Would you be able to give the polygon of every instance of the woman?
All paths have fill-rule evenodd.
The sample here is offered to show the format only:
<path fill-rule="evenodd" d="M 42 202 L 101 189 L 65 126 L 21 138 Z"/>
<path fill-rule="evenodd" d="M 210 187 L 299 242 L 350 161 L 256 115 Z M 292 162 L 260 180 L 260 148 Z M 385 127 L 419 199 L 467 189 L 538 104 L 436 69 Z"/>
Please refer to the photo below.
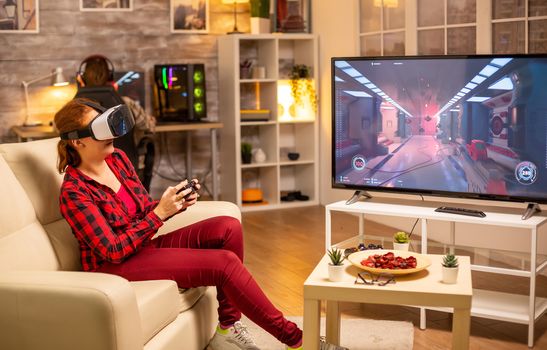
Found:
<path fill-rule="evenodd" d="M 138 179 L 134 169 L 123 152 L 114 148 L 112 139 L 98 140 L 89 136 L 89 125 L 109 118 L 96 118 L 99 114 L 89 99 L 74 99 L 66 104 L 55 116 L 55 124 L 62 138 L 58 145 L 59 171 L 65 174 L 60 196 L 61 213 L 70 225 L 79 242 L 83 270 L 115 274 L 132 281 L 160 279 L 174 279 L 180 288 L 189 288 L 215 285 L 217 289 L 219 324 L 210 344 L 214 350 L 235 349 L 258 349 L 240 321 L 241 312 L 292 349 L 302 348 L 302 332 L 295 324 L 289 321 L 272 305 L 243 264 L 243 250 L 242 229 L 239 220 L 225 216 L 208 219 L 177 230 L 152 240 L 159 227 L 173 215 L 184 215 L 183 211 L 196 203 L 198 196 L 191 188 L 176 194 L 185 185 L 186 180 L 166 189 L 159 201 L 153 201 Z"/>

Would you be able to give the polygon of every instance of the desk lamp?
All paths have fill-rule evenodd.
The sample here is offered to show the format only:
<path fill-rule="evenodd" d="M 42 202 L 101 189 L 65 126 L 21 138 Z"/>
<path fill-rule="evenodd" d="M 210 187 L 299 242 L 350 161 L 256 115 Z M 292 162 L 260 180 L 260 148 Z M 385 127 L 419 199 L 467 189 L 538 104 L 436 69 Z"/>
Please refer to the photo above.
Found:
<path fill-rule="evenodd" d="M 28 91 L 28 87 L 36 82 L 44 80 L 48 78 L 52 78 L 51 83 L 52 86 L 65 86 L 69 84 L 67 80 L 64 78 L 63 71 L 61 67 L 57 67 L 56 69 L 52 70 L 52 72 L 48 74 L 29 81 L 21 81 L 24 88 L 26 108 L 26 115 L 25 122 L 22 124 L 25 126 L 37 126 L 42 124 L 39 122 L 29 122 L 30 117 L 29 100 Z"/>
<path fill-rule="evenodd" d="M 237 13 L 236 15 L 237 5 L 239 3 L 246 3 L 250 1 L 248 0 L 222 0 L 222 3 L 225 4 L 233 4 L 234 8 L 234 26 L 233 31 L 227 33 L 230 34 L 240 34 L 243 33 L 239 31 L 237 25 Z"/>
<path fill-rule="evenodd" d="M 16 3 L 12 0 L 7 0 L 4 4 L 3 6 L 6 12 L 7 17 L 10 19 L 14 19 L 15 17 Z"/>

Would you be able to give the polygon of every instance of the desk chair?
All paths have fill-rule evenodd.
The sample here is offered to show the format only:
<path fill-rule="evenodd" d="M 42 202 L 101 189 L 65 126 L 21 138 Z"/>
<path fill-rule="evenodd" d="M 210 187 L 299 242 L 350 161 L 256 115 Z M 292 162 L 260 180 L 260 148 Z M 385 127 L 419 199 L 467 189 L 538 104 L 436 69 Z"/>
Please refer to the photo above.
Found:
<path fill-rule="evenodd" d="M 134 140 L 134 129 L 131 132 L 114 140 L 114 146 L 125 152 L 135 168 L 140 179 L 147 191 L 149 191 L 153 170 L 155 151 L 154 142 L 151 137 L 146 137 L 141 140 L 137 146 Z M 80 87 L 77 92 L 74 98 L 87 98 L 96 101 L 106 108 L 108 108 L 124 103 L 123 99 L 115 89 L 111 86 L 98 86 L 94 87 Z"/>

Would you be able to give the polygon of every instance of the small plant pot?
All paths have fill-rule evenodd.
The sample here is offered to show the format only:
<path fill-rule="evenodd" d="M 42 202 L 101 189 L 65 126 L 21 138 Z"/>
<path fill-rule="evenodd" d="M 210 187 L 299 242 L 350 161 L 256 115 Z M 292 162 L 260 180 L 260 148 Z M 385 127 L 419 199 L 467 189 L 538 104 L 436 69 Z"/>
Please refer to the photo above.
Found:
<path fill-rule="evenodd" d="M 330 262 L 328 265 L 328 277 L 330 281 L 335 282 L 340 282 L 342 281 L 344 276 L 345 266 L 344 264 L 340 265 L 332 265 Z"/>
<path fill-rule="evenodd" d="M 252 153 L 242 153 L 242 163 L 245 164 L 250 164 L 252 160 Z"/>
<path fill-rule="evenodd" d="M 393 242 L 393 248 L 394 250 L 407 251 L 409 250 L 409 243 L 403 243 Z"/>
<path fill-rule="evenodd" d="M 457 279 L 459 267 L 448 267 L 442 266 L 442 282 L 446 284 L 453 284 L 457 283 Z"/>
<path fill-rule="evenodd" d="M 251 34 L 259 34 L 270 33 L 270 19 L 266 18 L 256 17 L 252 17 L 250 18 L 251 26 Z"/>

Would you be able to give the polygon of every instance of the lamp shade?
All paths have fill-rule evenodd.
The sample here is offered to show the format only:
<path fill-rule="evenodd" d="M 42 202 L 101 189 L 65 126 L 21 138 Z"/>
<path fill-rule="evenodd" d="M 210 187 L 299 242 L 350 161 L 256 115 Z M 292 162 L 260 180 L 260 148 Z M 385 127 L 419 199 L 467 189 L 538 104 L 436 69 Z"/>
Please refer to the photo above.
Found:
<path fill-rule="evenodd" d="M 52 72 L 52 85 L 57 86 L 65 86 L 69 84 L 69 83 L 65 78 L 63 73 L 63 69 L 60 67 L 56 67 Z"/>
<path fill-rule="evenodd" d="M 13 19 L 15 16 L 16 4 L 13 0 L 7 0 L 4 4 L 3 6 L 6 12 L 7 17 L 11 19 Z"/>

